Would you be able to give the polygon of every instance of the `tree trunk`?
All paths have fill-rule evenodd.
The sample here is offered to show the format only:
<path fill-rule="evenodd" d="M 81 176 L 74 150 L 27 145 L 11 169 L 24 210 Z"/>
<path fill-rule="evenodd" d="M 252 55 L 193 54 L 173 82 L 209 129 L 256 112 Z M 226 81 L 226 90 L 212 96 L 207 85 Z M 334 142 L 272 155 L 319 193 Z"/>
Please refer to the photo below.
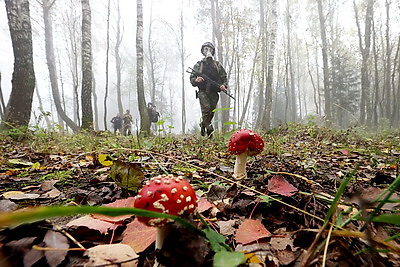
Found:
<path fill-rule="evenodd" d="M 261 62 L 260 74 L 257 78 L 257 87 L 258 93 L 256 97 L 257 105 L 257 109 L 256 107 L 257 114 L 254 128 L 257 130 L 257 129 L 261 129 L 263 115 L 264 115 L 264 104 L 265 95 L 264 97 L 265 83 L 265 78 L 266 66 L 265 62 Z M 261 58 L 265 58 L 265 55 L 262 51 L 262 53 L 264 57 Z"/>
<path fill-rule="evenodd" d="M 306 45 L 307 57 L 307 70 L 310 80 L 313 90 L 313 99 L 317 115 L 318 113 L 319 115 L 319 102 L 317 101 L 318 95 L 319 92 L 314 78 L 311 69 L 310 62 L 310 58 L 311 56 L 309 52 L 308 45 Z M 317 64 L 316 69 L 318 69 L 318 65 Z M 318 78 L 318 75 L 317 76 Z"/>
<path fill-rule="evenodd" d="M 222 35 L 220 27 L 221 25 L 221 14 L 218 0 L 211 0 L 211 8 L 213 36 L 215 37 L 216 41 L 216 46 L 218 54 L 217 58 L 220 63 L 224 66 L 223 48 L 222 43 Z M 221 113 L 222 132 L 229 130 L 229 125 L 224 125 L 224 123 L 229 121 L 229 110 L 223 110 L 219 112 Z M 226 107 L 230 107 L 230 98 L 225 95 L 221 94 L 220 97 L 220 103 L 221 107 L 225 108 Z M 216 128 L 218 129 L 218 125 Z"/>
<path fill-rule="evenodd" d="M 272 99 L 273 83 L 274 69 L 275 51 L 277 35 L 277 29 L 278 25 L 277 16 L 277 0 L 272 0 L 270 8 L 271 10 L 270 16 L 271 24 L 269 43 L 269 51 L 267 55 L 267 66 L 266 87 L 265 102 L 264 106 L 265 106 L 264 116 L 262 128 L 265 130 L 269 130 L 271 126 L 271 121 Z"/>
<path fill-rule="evenodd" d="M 136 34 L 137 66 L 137 85 L 138 103 L 141 122 L 140 120 L 140 133 L 144 135 L 150 135 L 150 121 L 149 116 L 147 110 L 145 97 L 144 90 L 144 80 L 143 73 L 144 60 L 143 51 L 143 11 L 142 0 L 137 0 L 137 30 Z"/>
<path fill-rule="evenodd" d="M 288 78 L 288 82 L 286 90 L 288 90 L 289 117 L 290 121 L 295 122 L 297 121 L 297 111 L 296 98 L 295 87 L 294 70 L 292 58 L 292 43 L 291 36 L 292 38 L 291 27 L 291 16 L 290 5 L 289 0 L 287 0 L 286 24 L 287 29 L 287 50 Z"/>
<path fill-rule="evenodd" d="M 355 0 L 353 0 L 353 3 L 358 33 L 359 48 L 361 52 L 362 59 L 361 74 L 361 88 L 360 111 L 360 123 L 363 124 L 366 122 L 367 113 L 369 118 L 367 121 L 372 122 L 371 118 L 370 97 L 370 93 L 369 66 L 368 62 L 370 54 L 371 40 L 371 29 L 373 14 L 373 8 L 374 0 L 368 0 L 367 5 L 366 11 L 365 20 L 364 41 L 363 42 L 359 17 L 358 10 Z"/>
<path fill-rule="evenodd" d="M 397 79 L 398 77 L 397 86 L 397 95 L 396 100 L 397 98 L 397 102 L 396 104 L 398 105 L 400 101 L 400 68 L 400 58 L 398 58 Z M 399 127 L 400 125 L 400 109 L 398 108 L 397 108 L 396 112 L 397 125 L 394 126 Z M 398 39 L 398 45 L 400 49 L 400 36 Z"/>
<path fill-rule="evenodd" d="M 381 101 L 380 100 L 379 88 L 380 88 L 379 70 L 378 61 L 379 61 L 376 43 L 377 39 L 377 35 L 375 30 L 375 26 L 373 26 L 373 48 L 374 68 L 374 81 L 372 109 L 373 117 L 372 116 L 373 125 L 377 127 L 379 120 L 378 108 Z"/>
<path fill-rule="evenodd" d="M 122 101 L 121 78 L 121 65 L 120 48 L 122 40 L 121 31 L 121 18 L 119 0 L 117 0 L 117 30 L 116 39 L 115 50 L 116 70 L 116 76 L 117 80 L 116 85 L 118 109 L 119 113 L 122 114 L 124 113 L 123 105 Z"/>
<path fill-rule="evenodd" d="M 92 92 L 93 102 L 94 122 L 94 127 L 95 131 L 99 131 L 99 115 L 97 101 L 98 99 L 96 91 L 96 81 L 94 77 L 93 78 L 93 88 Z"/>
<path fill-rule="evenodd" d="M 103 108 L 104 110 L 103 119 L 104 128 L 107 132 L 108 126 L 108 122 L 107 118 L 108 114 L 108 107 L 107 103 L 108 97 L 108 89 L 109 77 L 109 73 L 108 69 L 110 65 L 110 14 L 110 6 L 111 0 L 108 0 L 107 7 L 107 22 L 106 51 L 106 64 L 105 62 L 106 71 L 105 76 L 106 74 L 105 80 L 104 91 Z"/>
<path fill-rule="evenodd" d="M 40 115 L 38 115 L 44 117 L 44 119 L 46 123 L 47 129 L 50 129 L 51 125 L 51 123 L 49 119 L 50 112 L 46 112 L 43 107 L 42 99 L 40 95 L 37 83 L 36 81 L 36 89 L 35 91 L 37 99 L 38 99 Z"/>
<path fill-rule="evenodd" d="M 28 126 L 30 120 L 33 96 L 35 85 L 35 76 L 33 62 L 32 39 L 32 33 L 30 17 L 29 0 L 5 0 L 10 34 L 13 46 L 14 58 L 14 70 L 12 78 L 12 89 L 8 104 L 5 110 L 4 119 L 0 126 L 1 129 L 8 129 L 15 126 Z"/>
<path fill-rule="evenodd" d="M 1 83 L 1 71 L 0 73 L 0 120 L 3 120 L 4 116 L 5 108 L 6 107 L 5 104 L 2 90 Z"/>
<path fill-rule="evenodd" d="M 65 25 L 67 33 L 64 37 L 67 45 L 68 53 L 69 53 L 68 58 L 70 65 L 70 70 L 72 78 L 73 94 L 73 116 L 72 118 L 75 124 L 78 125 L 80 121 L 80 117 L 79 84 L 79 77 L 78 62 L 80 58 L 80 40 L 79 42 L 80 34 L 80 30 L 77 12 L 76 6 L 71 0 L 70 12 L 65 12 L 62 23 Z M 61 56 L 58 60 L 60 61 Z"/>
<path fill-rule="evenodd" d="M 66 124 L 69 127 L 75 132 L 79 131 L 79 127 L 68 117 L 65 111 L 62 106 L 58 84 L 57 69 L 55 59 L 53 39 L 53 31 L 51 15 L 51 9 L 54 1 L 47 0 L 43 0 L 42 4 L 44 24 L 45 26 L 45 41 L 46 57 L 52 93 L 54 102 L 57 112 L 60 117 Z"/>
<path fill-rule="evenodd" d="M 322 0 L 317 0 L 318 6 L 318 10 L 320 26 L 320 30 L 322 45 L 323 68 L 323 82 L 324 86 L 325 106 L 325 114 L 326 118 L 325 118 L 329 125 L 331 123 L 332 115 L 331 110 L 332 112 L 331 93 L 329 75 L 328 52 L 328 47 L 326 34 L 326 30 L 325 21 L 326 17 L 324 16 L 323 11 Z"/>
<path fill-rule="evenodd" d="M 183 8 L 181 9 L 180 20 L 180 47 L 181 67 L 181 78 L 182 98 L 182 113 L 181 117 L 182 125 L 182 133 L 185 134 L 186 130 L 186 106 L 185 85 L 185 60 L 184 39 L 184 27 L 183 12 Z"/>
<path fill-rule="evenodd" d="M 394 59 L 395 65 L 394 63 L 393 70 L 392 78 L 393 96 L 391 123 L 391 126 L 395 128 L 399 125 L 400 113 L 399 105 L 400 91 L 400 42 L 400 38 L 399 36 L 397 46 L 396 55 Z M 395 83 L 396 71 L 398 76 L 397 79 L 397 87 Z"/>
<path fill-rule="evenodd" d="M 92 66 L 91 36 L 91 12 L 89 0 L 82 0 L 82 91 L 81 95 L 82 109 L 82 123 L 81 128 L 84 130 L 93 130 L 93 123 L 92 96 L 92 83 L 93 79 Z"/>
<path fill-rule="evenodd" d="M 156 63 L 156 59 L 153 53 L 155 49 L 153 45 L 153 35 L 152 37 L 153 29 L 153 22 L 154 24 L 153 15 L 153 2 L 152 0 L 151 4 L 149 24 L 148 43 L 148 48 L 149 68 L 149 73 L 150 93 L 150 102 L 156 105 L 157 107 L 156 99 L 155 101 L 156 91 L 156 80 L 155 76 L 156 66 L 155 68 Z"/>
<path fill-rule="evenodd" d="M 253 84 L 255 79 L 255 73 L 256 65 L 258 57 L 259 52 L 260 36 L 257 41 L 257 45 L 253 59 L 252 70 L 250 78 L 249 88 L 246 99 L 239 122 L 239 127 L 243 127 L 243 123 L 249 106 L 252 93 Z"/>
<path fill-rule="evenodd" d="M 257 114 L 255 126 L 255 129 L 262 129 L 262 122 L 265 114 L 264 109 L 264 101 L 265 96 L 264 95 L 265 85 L 266 63 L 267 59 L 266 56 L 267 52 L 266 45 L 266 37 L 265 14 L 265 0 L 259 0 L 260 23 L 261 51 L 261 59 L 260 74 L 258 78 L 258 83 Z"/>
<path fill-rule="evenodd" d="M 109 91 L 109 60 L 110 40 L 110 0 L 108 0 L 107 9 L 107 26 L 106 47 L 106 53 L 105 72 L 105 76 L 106 74 L 105 81 L 105 93 L 103 101 L 104 116 L 103 117 L 104 129 L 107 130 L 108 128 L 108 121 L 107 117 L 108 113 L 108 107 L 107 103 Z"/>
<path fill-rule="evenodd" d="M 390 2 L 392 1 L 387 0 L 385 1 L 386 13 L 386 22 L 385 43 L 386 55 L 385 59 L 384 76 L 384 85 L 383 83 L 385 94 L 385 103 L 384 108 L 385 106 L 385 112 L 384 116 L 388 119 L 390 120 L 391 116 L 392 108 L 392 97 L 393 99 L 390 80 L 391 82 L 391 68 L 392 64 L 391 59 L 391 53 L 392 49 L 390 37 Z"/>
<path fill-rule="evenodd" d="M 318 45 L 317 45 L 315 47 L 315 57 L 316 75 L 316 85 L 318 96 L 318 109 L 317 113 L 318 115 L 322 115 L 322 93 L 323 91 L 320 84 L 321 79 L 320 78 L 319 58 L 318 55 Z M 315 39 L 316 45 L 317 43 L 317 39 L 316 41 Z"/>

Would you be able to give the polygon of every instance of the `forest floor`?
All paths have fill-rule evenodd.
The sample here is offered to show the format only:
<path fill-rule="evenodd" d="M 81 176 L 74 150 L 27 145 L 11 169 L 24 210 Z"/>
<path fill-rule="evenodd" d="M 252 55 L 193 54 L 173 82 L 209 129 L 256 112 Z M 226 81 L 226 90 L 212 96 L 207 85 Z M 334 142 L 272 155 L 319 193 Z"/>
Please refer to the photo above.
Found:
<path fill-rule="evenodd" d="M 264 151 L 259 155 L 250 157 L 247 163 L 247 179 L 234 181 L 232 176 L 235 157 L 228 152 L 227 146 L 230 135 L 216 136 L 211 140 L 192 135 L 143 138 L 119 136 L 107 133 L 65 135 L 41 131 L 0 133 L 0 259 L 0 266 L 110 266 L 117 263 L 123 266 L 153 266 L 155 254 L 167 266 L 238 266 L 230 256 L 233 250 L 245 254 L 244 266 L 400 266 L 399 202 L 400 166 L 400 132 L 382 131 L 378 134 L 372 134 L 360 129 L 338 130 L 308 124 L 281 127 L 262 135 L 265 145 Z M 120 216 L 115 219 L 98 215 L 55 216 L 54 218 L 17 225 L 2 225 L 2 217 L 31 207 L 101 205 L 128 207 L 144 181 L 161 174 L 172 174 L 186 178 L 195 189 L 199 199 L 199 215 L 192 218 L 191 223 L 201 230 L 209 226 L 225 242 L 227 255 L 216 259 L 216 247 L 212 239 L 197 236 L 175 222 L 172 235 L 166 240 L 162 251 L 154 251 L 155 229 L 146 227 L 131 216 Z M 127 244 L 138 256 L 127 256 L 132 251 L 122 253 L 121 244 Z M 92 248 L 106 248 L 100 252 Z"/>

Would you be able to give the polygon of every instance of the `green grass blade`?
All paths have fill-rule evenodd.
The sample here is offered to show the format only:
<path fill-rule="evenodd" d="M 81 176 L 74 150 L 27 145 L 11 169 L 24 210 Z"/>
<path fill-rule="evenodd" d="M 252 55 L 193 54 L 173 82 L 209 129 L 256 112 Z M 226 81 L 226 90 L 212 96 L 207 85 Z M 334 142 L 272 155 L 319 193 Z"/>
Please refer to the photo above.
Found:
<path fill-rule="evenodd" d="M 198 234 L 204 236 L 204 233 L 188 222 L 178 216 L 134 208 L 120 208 L 97 206 L 53 206 L 49 207 L 41 207 L 29 208 L 12 212 L 8 212 L 0 213 L 0 228 L 4 228 L 16 226 L 21 224 L 30 223 L 52 218 L 65 216 L 69 216 L 81 214 L 100 214 L 109 216 L 130 215 L 134 215 L 144 217 L 150 217 L 171 219 L 187 228 L 192 230 Z"/>
<path fill-rule="evenodd" d="M 371 219 L 371 221 L 376 222 L 378 222 L 392 224 L 400 226 L 400 215 L 396 214 L 383 214 L 376 216 Z"/>
<path fill-rule="evenodd" d="M 350 174 L 345 176 L 341 183 L 333 200 L 329 210 L 328 211 L 324 221 L 324 224 L 327 224 L 329 221 L 332 215 L 335 211 L 343 193 L 348 184 L 355 174 L 358 169 L 358 165 Z"/>

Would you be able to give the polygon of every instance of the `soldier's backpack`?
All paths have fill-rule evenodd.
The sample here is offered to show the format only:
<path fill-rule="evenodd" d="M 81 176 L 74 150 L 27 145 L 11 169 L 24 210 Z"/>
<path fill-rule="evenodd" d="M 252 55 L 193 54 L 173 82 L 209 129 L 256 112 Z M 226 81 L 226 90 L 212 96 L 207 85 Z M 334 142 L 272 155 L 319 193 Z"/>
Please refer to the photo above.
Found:
<path fill-rule="evenodd" d="M 156 110 L 155 108 L 148 108 L 148 111 L 150 119 L 151 122 L 156 123 L 158 122 L 160 114 L 159 116 L 159 114 Z"/>

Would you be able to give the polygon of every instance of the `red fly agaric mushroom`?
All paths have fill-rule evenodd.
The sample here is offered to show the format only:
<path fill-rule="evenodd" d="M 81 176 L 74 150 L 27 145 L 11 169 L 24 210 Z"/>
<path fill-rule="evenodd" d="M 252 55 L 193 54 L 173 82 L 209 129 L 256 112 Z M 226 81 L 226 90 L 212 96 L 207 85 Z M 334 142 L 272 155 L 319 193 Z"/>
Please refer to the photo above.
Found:
<path fill-rule="evenodd" d="M 229 142 L 228 149 L 232 154 L 236 155 L 236 158 L 233 177 L 236 179 L 242 179 L 247 177 L 246 168 L 247 157 L 252 156 L 258 154 L 262 151 L 264 147 L 264 143 L 261 137 L 256 133 L 248 129 L 241 129 L 232 135 Z"/>
<path fill-rule="evenodd" d="M 150 179 L 137 194 L 134 204 L 135 209 L 136 208 L 180 216 L 185 213 L 192 214 L 197 207 L 197 198 L 194 190 L 190 184 L 181 177 L 175 177 L 172 175 L 160 175 Z M 173 220 L 168 219 L 144 217 L 138 217 L 139 221 L 149 226 L 153 226 L 157 227 L 156 245 L 156 249 L 161 249 L 163 242 L 169 231 L 167 224 Z"/>

